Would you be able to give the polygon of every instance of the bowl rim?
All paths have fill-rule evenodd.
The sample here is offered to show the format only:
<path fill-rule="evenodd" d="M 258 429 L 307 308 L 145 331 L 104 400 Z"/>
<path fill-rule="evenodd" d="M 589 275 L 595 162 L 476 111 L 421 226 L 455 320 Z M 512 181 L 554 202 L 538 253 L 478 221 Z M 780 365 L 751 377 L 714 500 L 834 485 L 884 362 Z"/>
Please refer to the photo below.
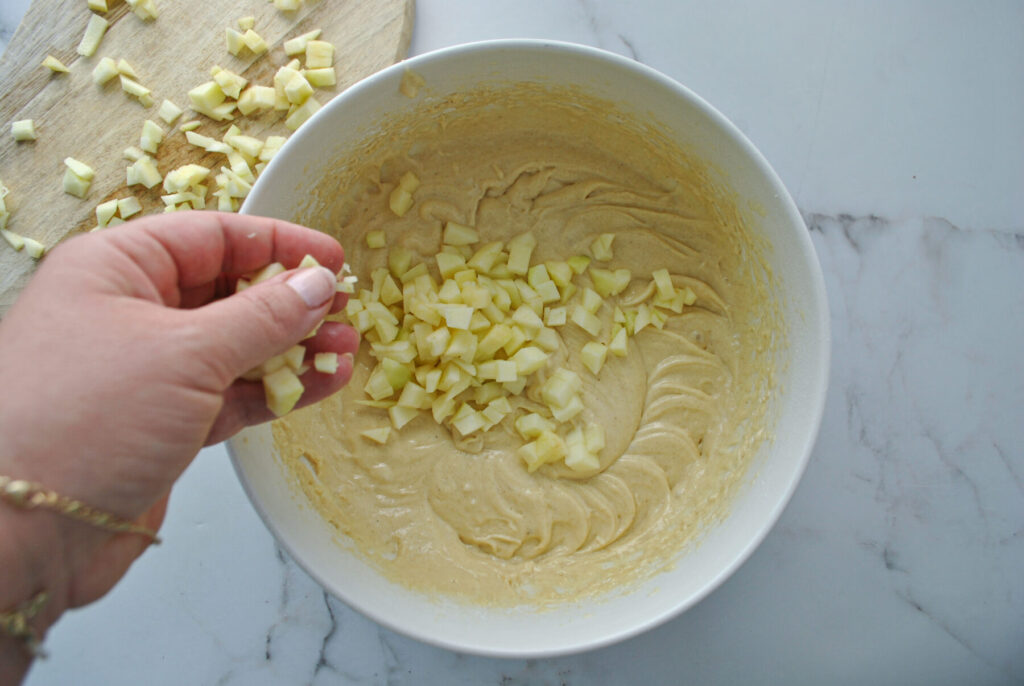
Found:
<path fill-rule="evenodd" d="M 688 101 L 735 142 L 777 193 L 777 199 L 792 225 L 805 228 L 796 235 L 801 261 L 807 265 L 810 279 L 807 310 L 819 316 L 821 326 L 812 339 L 818 363 L 810 374 L 815 383 L 808 390 L 806 431 L 801 437 L 799 459 L 795 460 L 784 490 L 780 491 L 758 529 L 736 551 L 729 564 L 725 565 L 696 592 L 641 621 L 607 633 L 602 639 L 568 642 L 543 650 L 481 647 L 403 626 L 327 579 L 311 567 L 268 515 L 246 474 L 235 450 L 235 436 L 225 442 L 236 474 L 249 500 L 276 541 L 303 570 L 321 586 L 348 606 L 382 626 L 430 645 L 461 653 L 500 658 L 547 658 L 596 650 L 642 634 L 677 617 L 699 603 L 719 587 L 744 564 L 772 530 L 791 500 L 806 470 L 823 421 L 831 364 L 831 330 L 829 306 L 822 268 L 802 215 L 781 179 L 763 155 L 737 126 L 698 94 L 669 76 L 640 62 L 600 48 L 565 41 L 531 38 L 505 38 L 469 42 L 440 48 L 400 61 L 364 78 L 337 94 L 290 137 L 257 180 L 239 212 L 247 215 L 268 172 L 282 164 L 288 148 L 315 128 L 316 123 L 378 83 L 419 65 L 482 53 L 519 50 L 573 55 L 610 63 L 646 79 Z"/>

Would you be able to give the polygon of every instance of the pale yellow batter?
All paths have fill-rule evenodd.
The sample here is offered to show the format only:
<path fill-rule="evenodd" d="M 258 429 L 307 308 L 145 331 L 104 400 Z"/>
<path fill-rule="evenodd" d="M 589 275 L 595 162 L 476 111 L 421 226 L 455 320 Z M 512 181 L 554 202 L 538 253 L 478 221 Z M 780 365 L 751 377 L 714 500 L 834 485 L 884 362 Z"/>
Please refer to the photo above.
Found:
<path fill-rule="evenodd" d="M 520 88 L 511 93 L 479 93 L 432 107 L 415 126 L 396 127 L 383 142 L 371 146 L 320 195 L 331 199 L 310 224 L 334 232 L 345 245 L 352 268 L 366 284 L 373 269 L 385 265 L 385 251 L 366 248 L 365 232 L 383 228 L 391 245 L 405 245 L 423 262 L 439 251 L 442 223 L 450 220 L 477 227 L 483 241 L 502 240 L 531 229 L 540 241 L 533 262 L 585 254 L 595 234 L 615 232 L 613 265 L 632 270 L 632 286 L 598 311 L 608 331 L 614 304 L 635 301 L 655 270 L 668 267 L 677 285 L 689 285 L 698 296 L 695 305 L 672 317 L 663 331 L 648 327 L 632 340 L 627 358 L 610 357 L 596 380 L 575 354 L 590 337 L 572 324 L 557 328 L 565 344 L 552 363 L 575 370 L 584 381 L 585 420 L 600 423 L 608 433 L 599 475 L 584 479 L 560 463 L 529 473 L 515 451 L 522 443 L 509 418 L 481 438 L 457 442 L 425 412 L 381 447 L 359 436 L 360 431 L 388 424 L 386 411 L 356 405 L 374 360 L 362 349 L 351 384 L 341 394 L 274 424 L 275 444 L 311 502 L 387 576 L 422 591 L 490 605 L 542 604 L 600 594 L 638 581 L 665 567 L 711 523 L 722 517 L 766 432 L 765 406 L 772 384 L 773 333 L 778 316 L 758 248 L 728 192 L 712 187 L 701 167 L 652 133 L 613 121 L 609 104 L 577 98 L 577 106 L 555 105 L 556 99 L 540 89 Z M 388 210 L 388 195 L 404 172 L 413 171 L 422 182 L 413 210 L 400 219 Z"/>

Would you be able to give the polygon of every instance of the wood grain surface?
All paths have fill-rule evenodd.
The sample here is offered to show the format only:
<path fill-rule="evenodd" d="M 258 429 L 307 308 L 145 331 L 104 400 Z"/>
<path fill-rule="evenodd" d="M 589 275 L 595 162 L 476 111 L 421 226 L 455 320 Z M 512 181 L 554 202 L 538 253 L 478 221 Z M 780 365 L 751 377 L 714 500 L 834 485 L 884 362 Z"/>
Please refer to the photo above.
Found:
<path fill-rule="evenodd" d="M 220 139 L 232 122 L 216 122 L 188 110 L 187 90 L 210 79 L 210 68 L 215 65 L 235 71 L 255 83 L 269 86 L 277 69 L 290 60 L 283 51 L 284 40 L 316 28 L 324 30 L 321 39 L 334 43 L 337 86 L 317 90 L 314 95 L 322 104 L 353 83 L 407 56 L 413 22 L 414 0 L 306 0 L 297 12 L 280 12 L 265 0 L 226 2 L 218 0 L 157 0 L 160 16 L 153 22 L 142 22 L 121 0 L 108 0 L 110 25 L 96 55 L 85 59 L 75 52 L 90 17 L 85 0 L 34 0 L 0 61 L 0 178 L 11 191 L 6 201 L 11 212 L 8 228 L 52 247 L 70 234 L 92 228 L 96 223 L 94 207 L 103 201 L 135 194 L 147 212 L 162 211 L 161 188 L 126 187 L 124 148 L 138 145 L 143 123 L 148 118 L 162 125 L 167 133 L 156 157 L 161 174 L 186 163 L 196 162 L 215 169 L 224 164 L 224 155 L 208 153 L 187 143 L 177 125 L 193 117 L 203 121 L 197 132 Z M 152 90 L 155 104 L 147 109 L 123 92 L 116 78 L 101 87 L 93 83 L 90 72 L 104 56 L 127 59 L 136 69 L 141 83 Z M 6 312 L 35 268 L 35 261 L 0 240 L 0 318 Z M 257 58 L 247 51 L 237 58 L 226 51 L 224 32 L 244 16 L 255 16 L 255 29 L 269 43 L 270 51 Z M 95 168 L 96 176 L 85 200 L 62 192 L 63 159 L 69 155 Z M 234 122 L 247 134 L 263 138 L 270 134 L 287 135 L 282 111 L 236 117 Z M 15 142 L 9 133 L 11 120 L 34 119 L 38 138 L 32 142 Z M 157 109 L 165 97 L 186 111 L 170 128 L 157 117 Z M 51 53 L 69 67 L 70 74 L 54 74 L 40 64 Z"/>

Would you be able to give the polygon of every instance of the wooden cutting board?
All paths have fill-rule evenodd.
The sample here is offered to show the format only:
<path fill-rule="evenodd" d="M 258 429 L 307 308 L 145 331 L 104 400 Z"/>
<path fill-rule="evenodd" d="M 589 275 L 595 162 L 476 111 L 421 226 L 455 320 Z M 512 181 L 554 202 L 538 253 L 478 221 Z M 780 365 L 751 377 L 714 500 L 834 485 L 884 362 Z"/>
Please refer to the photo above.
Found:
<path fill-rule="evenodd" d="M 94 207 L 105 200 L 136 195 L 147 212 L 162 211 L 161 188 L 126 187 L 124 148 L 138 145 L 144 119 L 153 119 L 167 131 L 156 156 L 161 174 L 192 161 L 216 169 L 225 163 L 224 155 L 207 153 L 187 143 L 177 126 L 191 117 L 203 121 L 197 132 L 220 139 L 232 122 L 215 122 L 188 110 L 187 90 L 210 79 L 210 68 L 216 64 L 241 74 L 252 83 L 271 85 L 274 72 L 291 59 L 284 54 L 283 40 L 320 27 L 323 31 L 321 39 L 335 44 L 336 87 L 316 90 L 315 96 L 322 104 L 353 83 L 407 56 L 414 16 L 414 0 L 305 0 L 297 12 L 280 12 L 265 0 L 226 2 L 218 0 L 156 0 L 160 16 L 153 22 L 143 22 L 120 0 L 108 0 L 110 25 L 96 55 L 86 59 L 75 52 L 90 17 L 85 0 L 34 0 L 0 60 L 0 179 L 11 190 L 6 202 L 12 213 L 8 228 L 51 247 L 70 234 L 91 229 L 96 223 Z M 126 59 L 135 69 L 141 83 L 152 90 L 155 104 L 147 109 L 123 92 L 116 78 L 101 87 L 93 83 L 90 73 L 103 56 Z M 35 268 L 35 261 L 0 240 L 0 318 L 5 314 Z M 235 58 L 226 51 L 224 32 L 244 16 L 255 16 L 255 30 L 269 43 L 270 51 L 257 58 L 247 51 Z M 83 201 L 62 191 L 63 159 L 71 155 L 97 170 L 89 193 Z M 288 134 L 281 111 L 237 118 L 235 122 L 247 134 L 262 137 Z M 10 121 L 34 119 L 38 140 L 16 143 L 10 135 Z M 157 117 L 157 109 L 165 97 L 186 111 L 170 128 Z M 54 74 L 39 64 L 50 53 L 70 68 L 70 74 Z"/>

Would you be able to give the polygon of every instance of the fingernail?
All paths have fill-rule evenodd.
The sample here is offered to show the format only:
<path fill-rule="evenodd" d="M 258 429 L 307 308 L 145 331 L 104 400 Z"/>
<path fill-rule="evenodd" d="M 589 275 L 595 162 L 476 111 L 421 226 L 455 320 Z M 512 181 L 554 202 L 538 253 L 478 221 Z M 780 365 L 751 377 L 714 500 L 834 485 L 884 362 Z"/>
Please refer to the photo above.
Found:
<path fill-rule="evenodd" d="M 334 296 L 335 290 L 335 276 L 325 267 L 313 267 L 298 271 L 285 282 L 291 287 L 302 299 L 309 308 L 313 308 L 321 306 Z"/>

